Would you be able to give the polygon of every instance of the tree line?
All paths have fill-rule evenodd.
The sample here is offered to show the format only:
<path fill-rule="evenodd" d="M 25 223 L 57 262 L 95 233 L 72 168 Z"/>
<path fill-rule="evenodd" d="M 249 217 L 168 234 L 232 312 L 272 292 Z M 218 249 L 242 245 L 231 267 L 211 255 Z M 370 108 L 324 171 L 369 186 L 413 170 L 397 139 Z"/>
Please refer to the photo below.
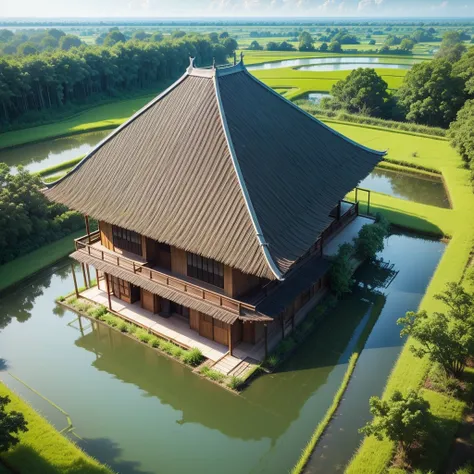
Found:
<path fill-rule="evenodd" d="M 115 96 L 127 91 L 148 88 L 170 80 L 183 73 L 188 64 L 190 55 L 195 57 L 199 65 L 209 64 L 214 60 L 218 63 L 224 63 L 237 47 L 236 41 L 231 38 L 214 38 L 198 35 L 186 35 L 176 39 L 164 40 L 158 43 L 133 40 L 125 43 L 118 42 L 112 46 L 83 46 L 65 51 L 58 50 L 20 57 L 10 56 L 0 58 L 0 123 L 5 126 L 29 113 L 41 113 L 50 109 L 59 109 L 69 104 L 75 104 L 93 100 L 103 96 Z"/>

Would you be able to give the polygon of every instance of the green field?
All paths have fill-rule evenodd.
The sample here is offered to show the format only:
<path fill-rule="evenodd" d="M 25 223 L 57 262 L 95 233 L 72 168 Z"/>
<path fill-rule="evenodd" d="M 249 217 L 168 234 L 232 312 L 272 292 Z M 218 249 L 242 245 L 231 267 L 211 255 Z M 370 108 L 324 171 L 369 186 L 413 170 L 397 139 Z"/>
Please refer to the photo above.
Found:
<path fill-rule="evenodd" d="M 28 432 L 20 434 L 20 443 L 14 448 L 3 454 L 3 458 L 14 473 L 40 474 L 111 474 L 112 471 L 87 455 L 75 445 L 58 432 L 52 425 L 5 385 L 0 382 L 0 396 L 9 396 L 11 401 L 6 410 L 15 410 L 23 413 L 28 423 Z"/>
<path fill-rule="evenodd" d="M 91 131 L 111 128 L 115 128 L 126 120 L 130 116 L 142 107 L 153 98 L 155 94 L 132 99 L 122 100 L 109 104 L 93 107 L 86 111 L 55 123 L 29 128 L 7 132 L 0 134 L 0 149 L 43 140 L 50 138 L 64 136 Z M 161 91 L 157 89 L 157 94 Z"/>
<path fill-rule="evenodd" d="M 339 81 L 347 77 L 351 71 L 326 71 L 322 72 L 312 71 L 300 71 L 296 69 L 288 68 L 277 68 L 273 69 L 251 71 L 257 78 L 273 88 L 278 89 L 292 89 L 284 95 L 289 99 L 295 99 L 309 92 L 329 92 L 333 86 Z M 390 89 L 398 89 L 400 86 L 406 74 L 407 70 L 401 69 L 374 69 L 387 83 Z"/>

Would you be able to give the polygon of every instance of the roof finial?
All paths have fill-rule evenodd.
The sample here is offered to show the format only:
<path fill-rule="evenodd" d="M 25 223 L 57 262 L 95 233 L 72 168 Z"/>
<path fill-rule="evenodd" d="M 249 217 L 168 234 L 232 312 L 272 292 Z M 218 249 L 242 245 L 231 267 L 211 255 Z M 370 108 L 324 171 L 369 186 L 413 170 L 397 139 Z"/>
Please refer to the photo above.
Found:
<path fill-rule="evenodd" d="M 187 70 L 188 73 L 191 73 L 194 67 L 194 64 L 195 58 L 191 56 L 189 57 L 190 63 Z"/>
<path fill-rule="evenodd" d="M 213 61 L 212 65 L 213 69 L 216 69 L 216 62 L 215 57 L 213 57 Z"/>
<path fill-rule="evenodd" d="M 237 62 L 236 56 L 236 52 L 234 50 L 233 61 L 233 65 L 235 66 Z"/>
<path fill-rule="evenodd" d="M 243 61 L 244 55 L 242 51 L 241 50 L 240 57 L 240 62 L 243 66 L 244 63 Z"/>

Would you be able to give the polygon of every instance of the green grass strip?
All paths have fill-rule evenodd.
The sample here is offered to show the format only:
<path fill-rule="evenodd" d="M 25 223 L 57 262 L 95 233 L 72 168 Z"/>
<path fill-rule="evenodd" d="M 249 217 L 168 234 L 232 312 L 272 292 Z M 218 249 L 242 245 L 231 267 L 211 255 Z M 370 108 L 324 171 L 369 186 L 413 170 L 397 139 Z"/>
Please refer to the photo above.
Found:
<path fill-rule="evenodd" d="M 354 370 L 360 353 L 353 353 L 349 361 L 349 363 L 343 379 L 339 388 L 335 395 L 332 403 L 324 417 L 317 426 L 312 436 L 303 451 L 298 461 L 291 471 L 291 474 L 300 474 L 305 467 L 319 440 L 329 424 L 340 404 Z"/>
<path fill-rule="evenodd" d="M 59 163 L 55 165 L 50 166 L 39 171 L 36 174 L 41 177 L 47 176 L 57 172 L 69 169 L 76 165 L 83 159 L 85 155 L 83 155 L 76 158 Z"/>
<path fill-rule="evenodd" d="M 28 424 L 28 432 L 19 434 L 20 443 L 6 453 L 2 454 L 2 458 L 6 465 L 14 472 L 33 474 L 112 474 L 111 470 L 83 452 L 79 447 L 59 433 L 46 419 L 41 416 L 27 403 L 5 385 L 0 382 L 0 396 L 10 396 L 11 403 L 7 407 L 7 411 L 14 410 L 22 412 Z"/>
<path fill-rule="evenodd" d="M 29 253 L 0 266 L 0 291 L 4 290 L 11 285 L 15 284 L 63 258 L 70 254 L 74 248 L 74 239 L 84 235 L 85 230 L 80 230 L 51 243 L 37 249 Z"/>

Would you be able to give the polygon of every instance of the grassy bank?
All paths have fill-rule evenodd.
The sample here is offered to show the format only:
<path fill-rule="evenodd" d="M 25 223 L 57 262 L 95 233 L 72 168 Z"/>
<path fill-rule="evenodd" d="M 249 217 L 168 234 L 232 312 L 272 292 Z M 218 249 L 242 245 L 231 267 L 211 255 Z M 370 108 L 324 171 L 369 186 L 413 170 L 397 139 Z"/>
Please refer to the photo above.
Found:
<path fill-rule="evenodd" d="M 0 134 L 0 149 L 31 143 L 64 136 L 87 132 L 114 128 L 119 125 L 153 98 L 156 94 L 152 94 L 133 99 L 121 100 L 114 103 L 94 107 L 82 113 L 75 115 L 71 118 L 59 121 L 55 123 L 19 130 L 12 131 Z M 157 89 L 157 94 L 161 92 Z"/>
<path fill-rule="evenodd" d="M 52 264 L 71 253 L 74 247 L 74 239 L 85 234 L 85 229 L 71 234 L 56 241 L 46 245 L 32 252 L 22 256 L 5 264 L 0 267 L 0 291 L 4 290 L 8 287 L 32 275 L 47 266 Z"/>
<path fill-rule="evenodd" d="M 433 296 L 441 292 L 448 281 L 459 281 L 469 260 L 474 238 L 474 221 L 471 216 L 474 205 L 474 197 L 468 171 L 464 169 L 460 158 L 447 142 L 409 135 L 403 136 L 388 131 L 376 130 L 367 130 L 349 125 L 334 124 L 334 128 L 365 145 L 375 148 L 388 149 L 388 158 L 409 166 L 420 166 L 438 171 L 442 174 L 448 189 L 454 208 L 450 210 L 397 199 L 382 194 L 372 193 L 371 204 L 374 212 L 381 212 L 393 223 L 422 232 L 431 232 L 451 237 L 450 241 L 420 305 L 420 309 L 424 309 L 431 313 L 435 311 L 443 311 L 443 304 Z M 397 389 L 406 393 L 410 388 L 421 389 L 431 364 L 428 360 L 415 358 L 408 347 L 415 342 L 409 339 L 404 347 L 387 383 L 383 397 L 387 398 Z M 430 453 L 427 469 L 438 470 L 452 438 L 452 426 L 460 422 L 465 404 L 454 398 L 423 388 L 423 394 L 430 402 L 432 412 L 442 426 L 446 426 L 445 432 L 451 435 L 445 441 L 444 449 L 438 449 L 436 453 Z M 348 474 L 378 474 L 386 471 L 391 461 L 394 446 L 389 440 L 379 441 L 372 437 L 364 439 L 359 449 L 346 470 Z"/>
<path fill-rule="evenodd" d="M 112 471 L 84 453 L 81 449 L 58 432 L 47 420 L 42 417 L 29 405 L 2 383 L 0 383 L 0 396 L 9 396 L 12 402 L 7 406 L 7 411 L 14 410 L 23 413 L 28 424 L 28 432 L 20 434 L 20 443 L 2 456 L 7 465 L 15 472 L 34 474 L 111 474 Z"/>

